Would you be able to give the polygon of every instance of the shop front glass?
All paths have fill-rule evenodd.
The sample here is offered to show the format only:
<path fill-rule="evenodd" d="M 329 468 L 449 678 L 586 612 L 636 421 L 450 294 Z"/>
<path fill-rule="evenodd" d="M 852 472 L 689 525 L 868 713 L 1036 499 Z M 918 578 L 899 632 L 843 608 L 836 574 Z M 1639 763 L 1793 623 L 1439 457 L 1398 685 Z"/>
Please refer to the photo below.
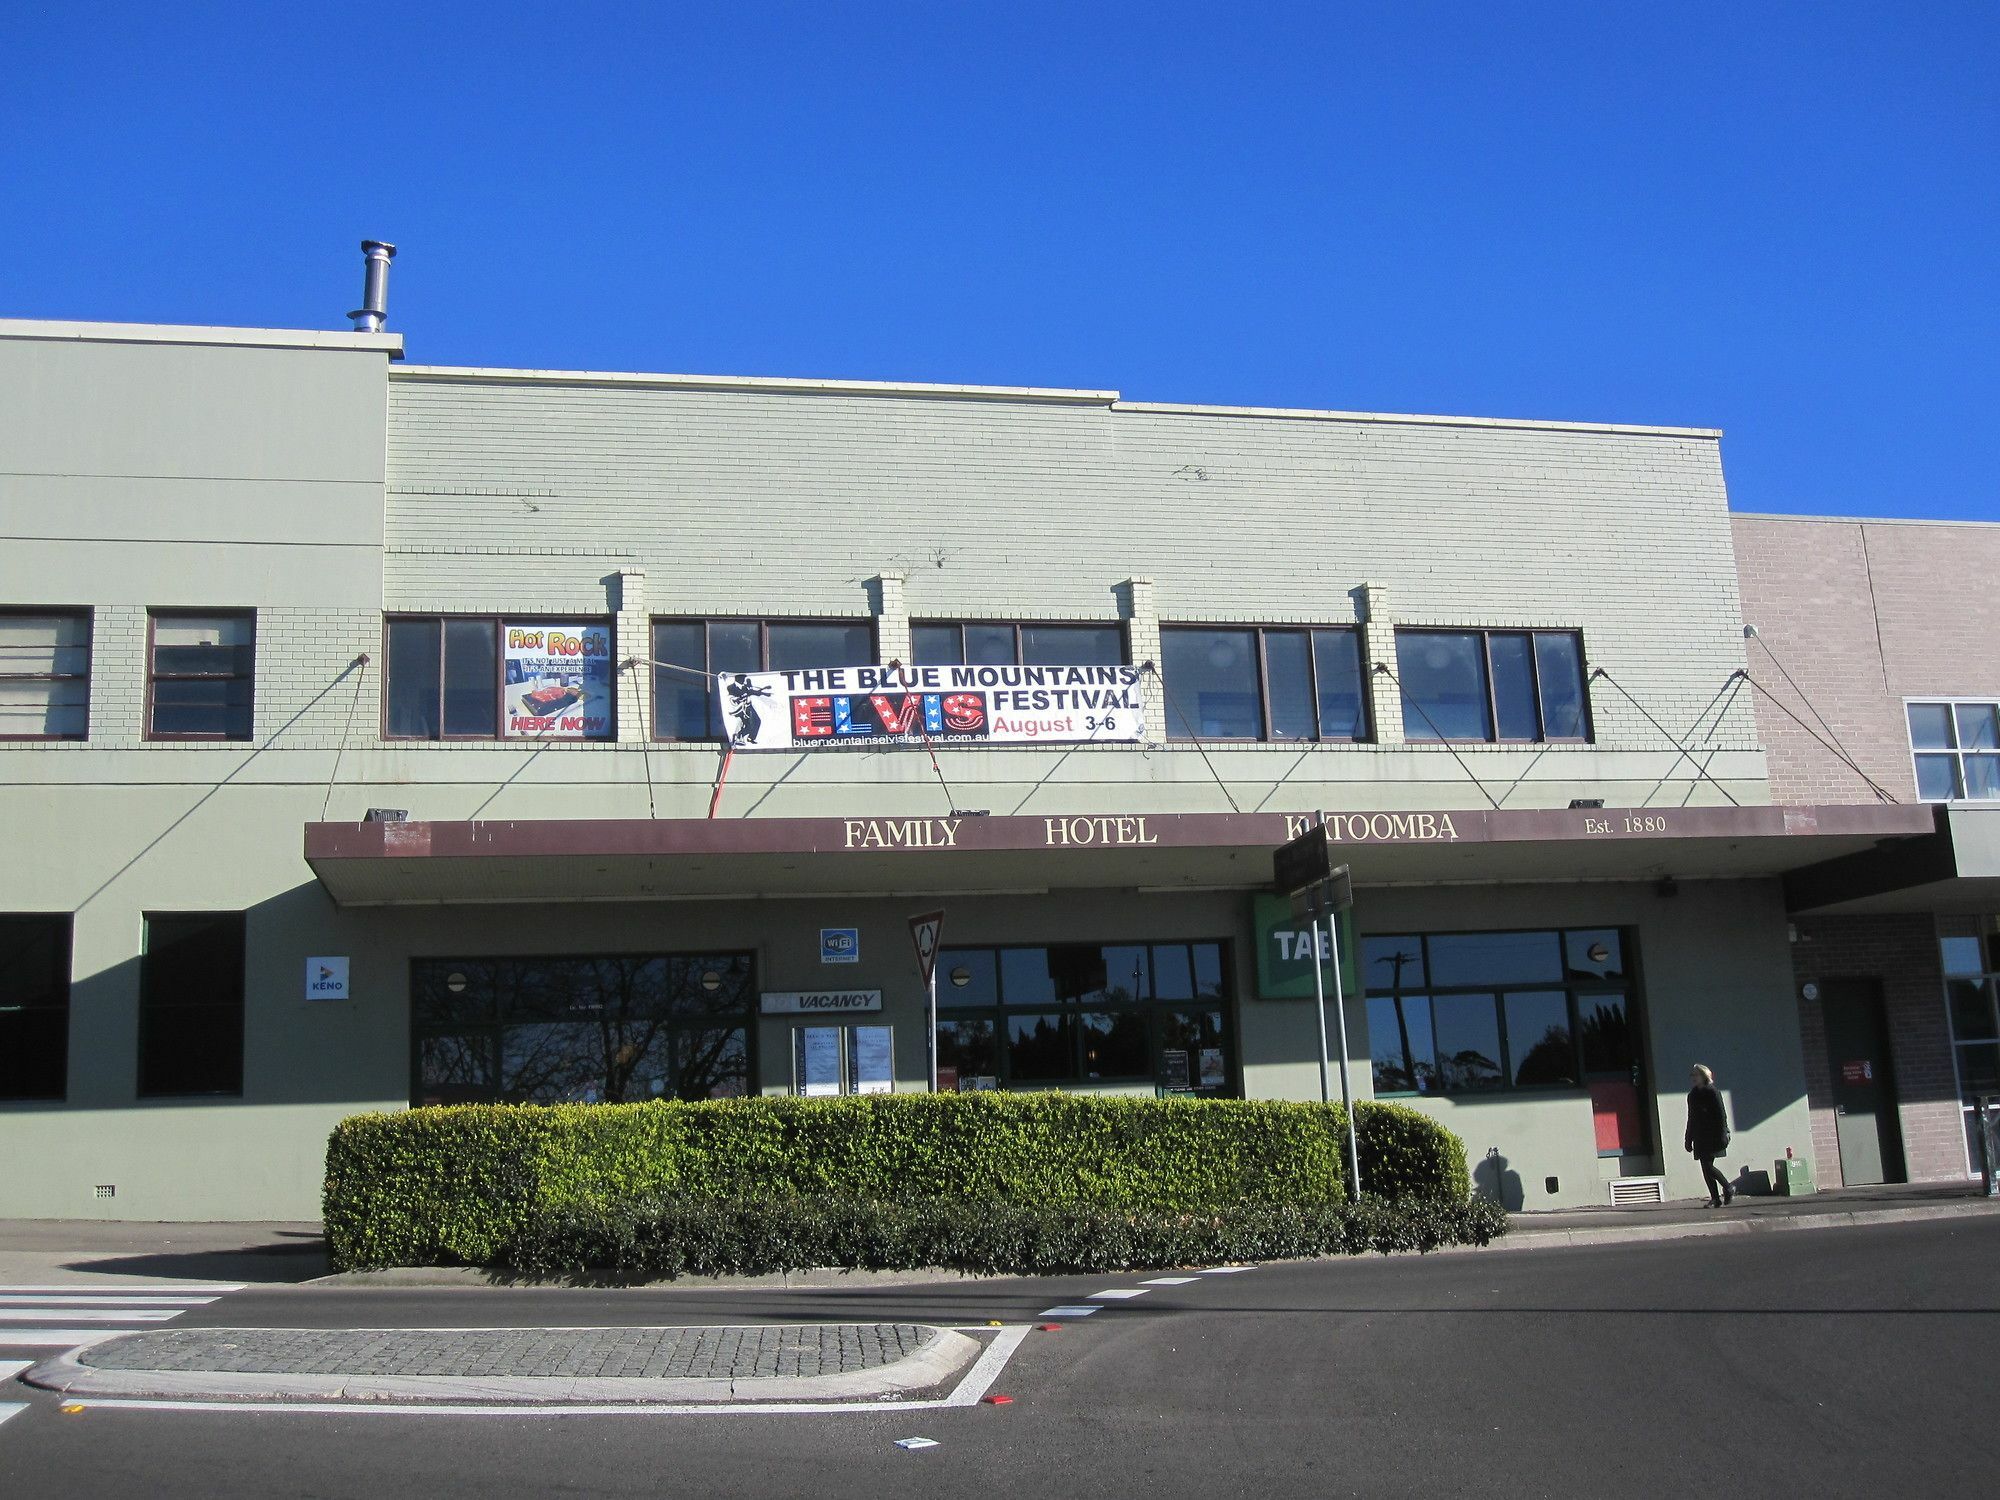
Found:
<path fill-rule="evenodd" d="M 699 1099 L 741 1097 L 749 1091 L 754 985 L 752 960 L 748 954 L 678 955 L 651 954 L 592 957 L 421 959 L 412 962 L 412 1103 L 418 1105 L 475 1102 L 628 1102 L 659 1098 Z"/>
<path fill-rule="evenodd" d="M 2000 952 L 1988 952 L 1989 942 L 2000 951 L 2000 940 L 1970 933 L 1940 938 L 1947 1001 L 1966 1137 L 1968 1173 L 1981 1170 L 1975 1111 L 1978 1099 L 1986 1096 L 2000 1101 L 2000 971 Z"/>
<path fill-rule="evenodd" d="M 1170 1091 L 1222 1096 L 1236 1091 L 1232 1004 L 1223 943 L 1078 944 L 943 949 L 938 960 L 938 1057 L 940 1090 L 1148 1084 Z"/>

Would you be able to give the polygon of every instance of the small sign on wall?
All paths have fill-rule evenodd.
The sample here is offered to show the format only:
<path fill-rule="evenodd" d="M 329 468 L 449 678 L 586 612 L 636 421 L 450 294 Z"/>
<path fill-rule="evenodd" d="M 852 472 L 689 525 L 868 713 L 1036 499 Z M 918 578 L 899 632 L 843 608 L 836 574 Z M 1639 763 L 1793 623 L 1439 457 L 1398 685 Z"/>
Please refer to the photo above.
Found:
<path fill-rule="evenodd" d="M 820 929 L 820 960 L 822 964 L 853 964 L 859 961 L 858 928 Z"/>
<path fill-rule="evenodd" d="M 350 999 L 349 980 L 349 958 L 345 956 L 319 956 L 306 959 L 305 988 L 305 999 L 309 1001 L 334 1001 Z"/>

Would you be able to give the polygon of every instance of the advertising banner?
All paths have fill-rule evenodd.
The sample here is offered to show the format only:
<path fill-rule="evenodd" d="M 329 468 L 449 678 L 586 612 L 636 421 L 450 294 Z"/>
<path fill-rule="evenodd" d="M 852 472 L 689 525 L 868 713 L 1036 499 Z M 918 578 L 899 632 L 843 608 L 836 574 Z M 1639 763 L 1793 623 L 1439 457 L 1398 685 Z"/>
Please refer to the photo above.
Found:
<path fill-rule="evenodd" d="M 845 667 L 760 673 L 723 673 L 716 679 L 720 711 L 733 749 L 786 750 L 833 746 L 1133 743 L 1147 738 L 1148 706 L 1141 668 L 1128 666 L 985 666 Z"/>
<path fill-rule="evenodd" d="M 612 643 L 610 627 L 602 624 L 564 625 L 504 625 L 503 640 L 505 737 L 556 740 L 609 739 L 613 733 Z"/>

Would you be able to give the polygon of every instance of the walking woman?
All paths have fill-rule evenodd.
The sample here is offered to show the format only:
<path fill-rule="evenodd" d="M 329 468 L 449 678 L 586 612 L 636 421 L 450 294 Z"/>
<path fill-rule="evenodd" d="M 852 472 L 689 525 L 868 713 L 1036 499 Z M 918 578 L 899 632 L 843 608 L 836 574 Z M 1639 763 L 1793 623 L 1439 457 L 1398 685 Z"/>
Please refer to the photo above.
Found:
<path fill-rule="evenodd" d="M 1733 1201 L 1733 1191 L 1727 1179 L 1715 1168 L 1715 1158 L 1727 1150 L 1730 1137 L 1724 1103 L 1714 1083 L 1714 1073 L 1707 1066 L 1696 1064 L 1691 1070 L 1691 1088 L 1687 1096 L 1688 1112 L 1684 1147 L 1699 1160 L 1713 1207 L 1722 1207 Z"/>

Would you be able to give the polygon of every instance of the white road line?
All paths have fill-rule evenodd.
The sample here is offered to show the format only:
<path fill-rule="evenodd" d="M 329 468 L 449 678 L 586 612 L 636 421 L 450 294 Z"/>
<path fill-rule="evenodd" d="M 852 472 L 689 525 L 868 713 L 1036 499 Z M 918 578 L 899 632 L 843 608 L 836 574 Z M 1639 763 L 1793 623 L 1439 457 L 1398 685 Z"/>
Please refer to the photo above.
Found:
<path fill-rule="evenodd" d="M 0 1289 L 0 1303 L 12 1309 L 27 1305 L 114 1307 L 189 1307 L 209 1304 L 219 1300 L 217 1296 L 161 1296 L 57 1295 L 10 1292 Z"/>
<path fill-rule="evenodd" d="M 0 1425 L 4 1425 L 9 1420 L 27 1409 L 26 1403 L 0 1403 Z"/>
<path fill-rule="evenodd" d="M 1150 1279 L 1143 1284 L 1147 1286 L 1173 1286 L 1190 1284 L 1195 1282 L 1200 1278 L 1191 1276 L 1181 1277 L 1170 1276 Z"/>
<path fill-rule="evenodd" d="M 0 1360 L 0 1380 L 9 1380 L 31 1367 L 33 1361 L 10 1361 Z"/>
<path fill-rule="evenodd" d="M 148 1310 L 133 1308 L 111 1309 L 66 1307 L 54 1306 L 37 1308 L 0 1305 L 0 1325 L 43 1323 L 55 1321 L 94 1322 L 162 1322 L 172 1320 L 184 1315 L 181 1309 Z M 4 1330 L 0 1330 L 0 1338 L 6 1337 Z"/>
<path fill-rule="evenodd" d="M 196 1285 L 167 1282 L 137 1285 L 96 1282 L 73 1282 L 61 1284 L 0 1284 L 0 1300 L 18 1294 L 41 1293 L 81 1294 L 90 1293 L 142 1294 L 156 1292 L 164 1296 L 203 1294 L 221 1295 L 247 1289 L 247 1284 L 212 1284 Z"/>
<path fill-rule="evenodd" d="M 1100 1306 L 1065 1304 L 1043 1310 L 1040 1317 L 1087 1317 L 1100 1310 Z"/>
<path fill-rule="evenodd" d="M 1148 1294 L 1144 1287 L 1134 1289 L 1109 1289 L 1089 1294 L 1093 1299 L 1114 1300 L 1122 1300 L 1140 1297 Z"/>
<path fill-rule="evenodd" d="M 338 1415 L 362 1414 L 525 1417 L 529 1416 L 816 1415 L 918 1411 L 977 1406 L 1030 1330 L 1020 1325 L 1001 1329 L 951 1394 L 939 1399 L 881 1401 L 640 1404 L 636 1403 L 573 1405 L 544 1404 L 482 1405 L 430 1403 L 420 1404 L 128 1399 L 81 1397 L 63 1400 L 62 1406 L 98 1410 L 184 1411 Z"/>
<path fill-rule="evenodd" d="M 51 1348 L 87 1347 L 134 1330 L 110 1329 L 0 1329 L 0 1347 Z"/>
<path fill-rule="evenodd" d="M 1220 1267 L 1202 1268 L 1200 1275 L 1233 1274 L 1247 1272 L 1256 1268 L 1248 1266 L 1224 1266 Z"/>

